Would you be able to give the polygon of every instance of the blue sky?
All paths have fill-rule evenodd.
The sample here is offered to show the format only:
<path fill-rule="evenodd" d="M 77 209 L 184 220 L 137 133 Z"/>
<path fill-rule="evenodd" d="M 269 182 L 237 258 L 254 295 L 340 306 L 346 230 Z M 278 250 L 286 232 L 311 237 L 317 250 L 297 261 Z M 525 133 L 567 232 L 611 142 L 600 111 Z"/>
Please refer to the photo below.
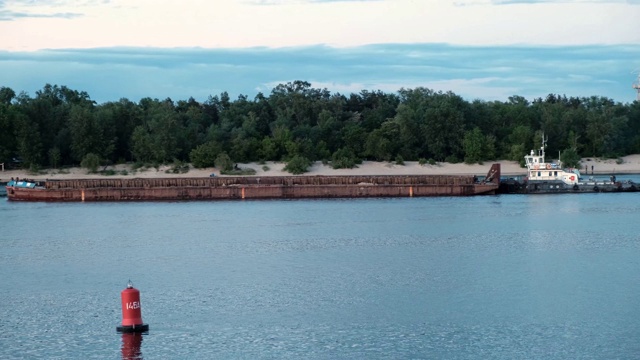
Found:
<path fill-rule="evenodd" d="M 401 88 L 427 87 L 435 90 L 452 91 L 467 99 L 504 100 L 515 94 L 531 99 L 552 93 L 580 96 L 602 95 L 621 102 L 633 101 L 637 94 L 631 87 L 640 72 L 640 0 L 601 1 L 595 0 L 540 1 L 512 0 L 359 0 L 355 1 L 323 0 L 90 0 L 66 1 L 0 0 L 0 33 L 9 36 L 0 36 L 0 85 L 33 95 L 47 83 L 62 85 L 85 91 L 97 102 L 115 101 L 122 97 L 137 101 L 144 97 L 205 100 L 226 90 L 234 98 L 241 94 L 252 97 L 260 91 L 268 95 L 275 84 L 304 79 L 314 86 L 345 94 L 367 90 L 394 92 Z"/>

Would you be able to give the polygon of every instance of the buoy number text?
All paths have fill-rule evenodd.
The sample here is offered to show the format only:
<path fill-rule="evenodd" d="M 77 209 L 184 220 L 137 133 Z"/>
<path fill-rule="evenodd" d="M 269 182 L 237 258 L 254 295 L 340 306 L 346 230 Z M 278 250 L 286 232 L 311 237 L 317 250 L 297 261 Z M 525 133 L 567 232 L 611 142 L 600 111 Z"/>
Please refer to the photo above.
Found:
<path fill-rule="evenodd" d="M 129 302 L 127 303 L 126 304 L 126 309 L 139 309 L 140 307 L 140 303 L 138 302 Z"/>

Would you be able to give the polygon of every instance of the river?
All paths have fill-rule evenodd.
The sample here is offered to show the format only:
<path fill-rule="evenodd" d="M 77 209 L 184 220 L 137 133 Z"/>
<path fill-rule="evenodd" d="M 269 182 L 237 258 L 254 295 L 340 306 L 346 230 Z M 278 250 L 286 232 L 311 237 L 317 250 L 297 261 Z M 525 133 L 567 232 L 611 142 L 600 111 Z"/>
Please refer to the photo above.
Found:
<path fill-rule="evenodd" d="M 527 195 L 389 199 L 103 203 L 18 203 L 0 199 L 0 358 L 5 359 L 144 359 L 434 359 L 625 359 L 640 358 L 640 193 L 602 194 Z M 120 293 L 130 279 L 141 292 L 142 315 L 151 330 L 133 342 L 115 331 L 121 320 Z"/>

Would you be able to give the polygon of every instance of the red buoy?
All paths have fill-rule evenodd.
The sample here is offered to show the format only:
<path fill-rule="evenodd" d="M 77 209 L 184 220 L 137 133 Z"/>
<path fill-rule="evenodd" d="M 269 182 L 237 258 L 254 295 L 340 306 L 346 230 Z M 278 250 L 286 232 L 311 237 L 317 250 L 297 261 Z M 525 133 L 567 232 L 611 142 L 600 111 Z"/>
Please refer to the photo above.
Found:
<path fill-rule="evenodd" d="M 149 328 L 148 324 L 143 323 L 141 314 L 140 295 L 139 290 L 135 289 L 130 281 L 129 281 L 126 288 L 121 293 L 122 315 L 122 326 L 117 327 L 117 332 L 146 332 Z"/>

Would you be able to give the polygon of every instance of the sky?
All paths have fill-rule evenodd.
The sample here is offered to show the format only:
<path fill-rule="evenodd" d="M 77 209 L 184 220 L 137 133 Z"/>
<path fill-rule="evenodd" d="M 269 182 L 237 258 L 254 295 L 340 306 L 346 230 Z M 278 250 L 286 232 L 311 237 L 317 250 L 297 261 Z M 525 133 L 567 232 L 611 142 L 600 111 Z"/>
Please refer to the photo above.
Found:
<path fill-rule="evenodd" d="M 402 88 L 426 87 L 438 91 L 451 91 L 468 100 L 505 101 L 514 94 L 532 100 L 552 93 L 575 97 L 604 96 L 623 103 L 635 101 L 637 93 L 631 86 L 640 78 L 640 0 L 209 0 L 0 0 L 0 85 L 32 96 L 46 84 L 55 84 L 86 92 L 99 104 L 124 98 L 135 102 L 146 97 L 177 100 L 195 99 L 201 101 L 226 91 L 233 99 L 242 94 L 252 98 L 260 91 L 267 96 L 276 85 L 297 80 L 309 81 L 312 86 L 347 95 L 365 90 L 394 93 Z"/>

